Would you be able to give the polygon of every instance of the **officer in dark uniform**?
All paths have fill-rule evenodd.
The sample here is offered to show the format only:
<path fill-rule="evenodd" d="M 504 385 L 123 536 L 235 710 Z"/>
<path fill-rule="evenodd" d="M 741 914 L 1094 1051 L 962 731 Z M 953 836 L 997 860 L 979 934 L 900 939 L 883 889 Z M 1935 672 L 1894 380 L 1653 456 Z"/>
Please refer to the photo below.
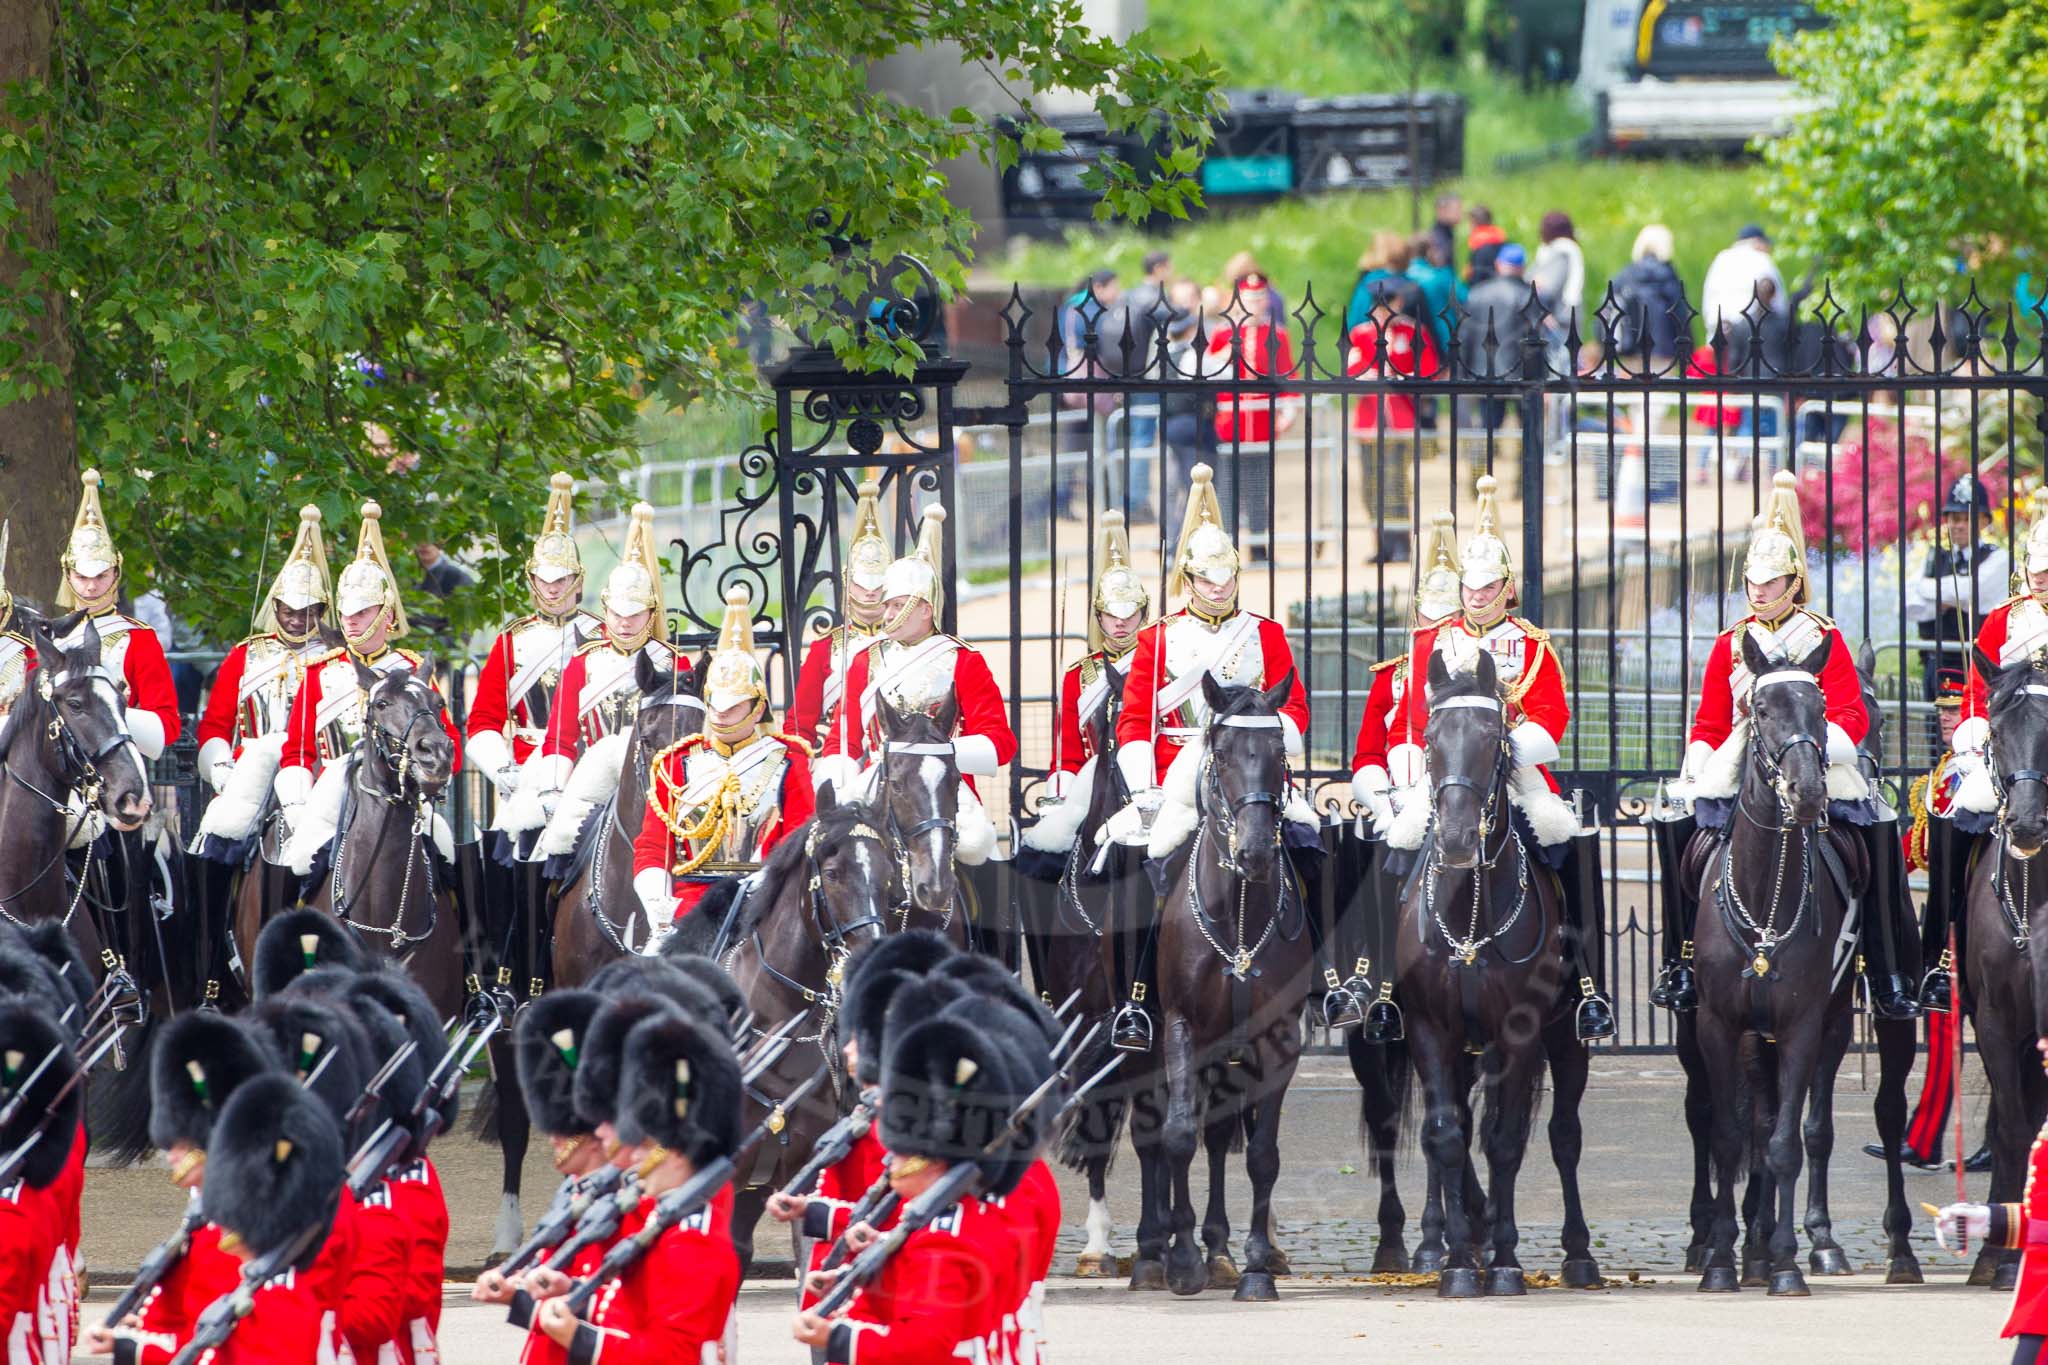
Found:
<path fill-rule="evenodd" d="M 1936 543 L 1929 547 L 1921 572 L 1906 581 L 1905 617 L 1930 646 L 1922 652 L 1922 700 L 1935 703 L 1942 695 L 1944 676 L 1960 681 L 1967 671 L 1967 651 L 1984 616 L 2009 596 L 2012 567 L 2008 549 L 1992 541 L 1991 501 L 1981 479 L 1965 473 L 1950 483 L 1940 509 L 1941 523 Z M 1932 753 L 1940 754 L 1947 746 L 1931 727 Z"/>

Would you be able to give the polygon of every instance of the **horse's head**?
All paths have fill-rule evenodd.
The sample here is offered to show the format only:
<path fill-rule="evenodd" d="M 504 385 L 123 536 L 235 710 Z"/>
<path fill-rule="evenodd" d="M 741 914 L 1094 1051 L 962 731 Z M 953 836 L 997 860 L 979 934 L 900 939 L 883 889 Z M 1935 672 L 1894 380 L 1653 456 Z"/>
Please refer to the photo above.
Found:
<path fill-rule="evenodd" d="M 1483 647 L 1455 655 L 1440 646 L 1446 636 L 1439 634 L 1440 647 L 1432 650 L 1427 679 L 1428 719 L 1423 740 L 1431 785 L 1437 854 L 1444 868 L 1467 869 L 1477 866 L 1492 825 L 1492 809 L 1510 764 L 1506 710 L 1492 656 Z"/>
<path fill-rule="evenodd" d="M 1999 799 L 1999 821 L 2012 857 L 2030 859 L 2048 840 L 2048 761 L 2048 651 L 2038 651 L 2003 668 L 1981 651 L 1976 652 L 1979 672 L 1987 681 L 1990 736 L 1986 747 L 1992 785 Z"/>
<path fill-rule="evenodd" d="M 830 949 L 851 948 L 882 933 L 891 869 L 888 851 L 877 819 L 863 802 L 838 803 L 830 787 L 822 791 L 804 844 L 817 892 L 814 908 L 817 933 Z"/>
<path fill-rule="evenodd" d="M 1824 639 L 1803 659 L 1794 662 L 1767 632 L 1755 627 L 1742 633 L 1742 658 L 1753 679 L 1750 697 L 1749 769 L 1772 786 L 1782 815 L 1798 826 L 1817 824 L 1826 810 L 1825 748 L 1827 740 L 1826 702 L 1818 680 L 1832 647 L 1832 639 Z"/>
<path fill-rule="evenodd" d="M 66 651 L 56 643 L 80 619 L 73 615 L 51 626 L 39 620 L 32 623 L 32 642 L 39 662 L 32 682 L 48 715 L 40 738 L 51 775 L 92 797 L 111 826 L 124 832 L 138 828 L 153 807 L 147 771 L 127 726 L 123 680 L 102 665 L 101 639 L 94 624 L 86 619 L 80 643 Z"/>
<path fill-rule="evenodd" d="M 396 668 L 383 673 L 357 661 L 358 680 L 365 692 L 365 728 L 369 761 L 383 772 L 394 794 L 404 794 L 409 788 L 425 801 L 437 800 L 453 774 L 454 746 L 441 724 L 442 700 L 434 685 L 434 664 L 428 659 L 417 668 Z"/>
<path fill-rule="evenodd" d="M 1289 791 L 1285 730 L 1279 713 L 1294 684 L 1292 669 L 1271 688 L 1263 691 L 1254 687 L 1222 685 L 1206 672 L 1201 679 L 1203 694 L 1211 713 L 1206 736 L 1207 751 L 1199 779 L 1198 803 L 1204 815 L 1225 820 L 1229 832 L 1226 863 L 1251 882 L 1270 882 L 1277 873 L 1282 813 Z"/>
<path fill-rule="evenodd" d="M 699 695 L 703 668 L 692 668 L 678 657 L 677 667 L 663 667 L 643 648 L 635 658 L 635 679 L 640 695 L 634 724 L 636 748 L 644 755 L 654 755 L 702 729 L 706 711 Z"/>
<path fill-rule="evenodd" d="M 954 739 L 958 716 L 958 698 L 949 692 L 930 710 L 899 710 L 886 695 L 877 697 L 883 739 L 878 790 L 885 829 L 904 864 L 905 893 L 913 908 L 942 915 L 954 904 L 956 881 L 954 860 L 961 779 Z"/>

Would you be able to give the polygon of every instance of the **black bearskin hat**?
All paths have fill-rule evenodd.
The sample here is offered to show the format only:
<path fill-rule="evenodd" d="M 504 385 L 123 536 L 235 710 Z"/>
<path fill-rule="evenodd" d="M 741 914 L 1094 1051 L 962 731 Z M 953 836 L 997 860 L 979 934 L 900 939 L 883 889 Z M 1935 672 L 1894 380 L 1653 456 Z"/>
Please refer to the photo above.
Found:
<path fill-rule="evenodd" d="M 720 996 L 672 959 L 632 955 L 607 964 L 588 979 L 583 988 L 611 999 L 627 993 L 655 996 L 664 999 L 722 1034 L 728 1033 L 730 1017 Z"/>
<path fill-rule="evenodd" d="M 573 1099 L 575 1110 L 593 1125 L 608 1121 L 616 1122 L 625 1043 L 632 1030 L 641 1023 L 660 1016 L 692 1017 L 662 995 L 643 992 L 614 995 L 596 1012 L 585 1031 L 575 1073 Z"/>
<path fill-rule="evenodd" d="M 616 1120 L 621 1141 L 629 1146 L 649 1139 L 684 1156 L 698 1169 L 737 1149 L 743 1089 L 738 1064 L 731 1046 L 724 1035 L 672 1011 L 644 1020 L 630 1031 L 623 1050 Z"/>
<path fill-rule="evenodd" d="M 0 941 L 0 995 L 17 996 L 34 1002 L 54 1023 L 74 1002 L 75 997 L 49 963 L 35 952 L 17 935 Z M 71 1031 L 74 1035 L 83 1020 L 81 1016 L 71 1021 Z"/>
<path fill-rule="evenodd" d="M 699 954 L 678 952 L 668 953 L 665 945 L 663 959 L 715 999 L 723 1013 L 718 1030 L 724 1036 L 732 1038 L 734 1024 L 746 1011 L 746 999 L 729 974 L 712 958 Z M 672 944 L 678 940 L 672 935 L 668 942 Z"/>
<path fill-rule="evenodd" d="M 79 1064 L 67 1032 L 34 999 L 0 996 L 0 1110 L 19 1096 L 22 1102 L 11 1121 L 0 1129 L 0 1153 L 12 1153 L 41 1128 L 41 1134 L 26 1154 L 19 1173 L 31 1188 L 44 1189 L 61 1175 L 69 1159 L 83 1113 L 83 1085 L 72 1085 L 59 1101 L 58 1094 L 78 1074 Z"/>
<path fill-rule="evenodd" d="M 1016 1064 L 1013 1031 L 1026 1026 L 1020 1018 L 1007 1021 L 1008 1032 L 992 1032 L 948 1011 L 892 1035 L 884 1073 L 879 1139 L 892 1155 L 932 1157 L 952 1163 L 977 1160 L 987 1173 L 986 1193 L 1008 1194 L 1030 1165 L 1013 1143 L 988 1158 L 982 1152 L 1003 1133 L 1013 1110 L 1030 1094 L 1031 1086 Z"/>
<path fill-rule="evenodd" d="M 207 1149 L 219 1115 L 235 1090 L 255 1076 L 277 1069 L 277 1060 L 263 1038 L 242 1019 L 207 1010 L 190 1010 L 172 1017 L 163 1026 L 150 1052 L 150 1098 L 149 1139 L 159 1150 L 167 1150 L 179 1140 Z"/>
<path fill-rule="evenodd" d="M 418 1079 L 404 1098 L 408 1108 L 448 1052 L 448 1041 L 438 1014 L 421 987 L 394 965 L 360 972 L 349 988 L 350 998 L 360 1006 L 373 1002 L 403 1023 L 408 1036 L 417 1044 Z M 442 1115 L 444 1131 L 454 1126 L 459 1106 L 459 1092 L 452 1092 L 444 1106 L 437 1098 L 428 1102 Z"/>
<path fill-rule="evenodd" d="M 379 1071 L 413 1039 L 402 1021 L 374 1000 L 365 998 L 349 1002 L 366 1044 L 366 1080 Z M 416 1134 L 421 1120 L 413 1114 L 414 1105 L 428 1073 L 416 1048 L 404 1063 L 385 1082 L 376 1107 L 364 1119 L 371 1130 L 388 1117 Z"/>
<path fill-rule="evenodd" d="M 309 995 L 288 993 L 261 1000 L 243 1016 L 261 1031 L 285 1069 L 303 1084 L 309 1076 L 318 1075 L 307 1089 L 326 1106 L 338 1124 L 345 1120 L 377 1068 L 368 1064 L 368 1043 L 359 1025 L 332 1002 Z"/>
<path fill-rule="evenodd" d="M 208 1174 L 201 1202 L 207 1219 L 238 1238 L 253 1257 L 284 1248 L 315 1225 L 319 1231 L 295 1265 L 302 1269 L 314 1261 L 335 1217 L 345 1172 L 342 1138 L 334 1118 L 322 1103 L 304 1091 L 291 1076 L 277 1072 L 243 1084 L 222 1108 L 208 1155 Z"/>
<path fill-rule="evenodd" d="M 865 1085 L 879 1081 L 883 1047 L 882 1030 L 889 1003 L 908 977 L 927 972 L 959 953 L 957 948 L 943 936 L 932 931 L 916 930 L 883 936 L 854 954 L 844 980 L 839 1018 L 842 1030 L 850 1028 L 860 1053 L 858 1082 Z"/>
<path fill-rule="evenodd" d="M 260 1000 L 282 989 L 300 974 L 315 967 L 332 965 L 359 971 L 368 965 L 366 955 L 348 928 L 332 914 L 309 908 L 299 908 L 277 915 L 263 927 L 254 945 L 251 978 L 254 997 Z"/>
<path fill-rule="evenodd" d="M 1000 1001 L 1030 1021 L 1048 1048 L 1060 1039 L 1063 1029 L 1049 1007 L 996 959 L 980 953 L 961 953 L 932 970 L 934 975 L 961 981 L 977 994 Z"/>
<path fill-rule="evenodd" d="M 514 1028 L 514 1047 L 518 1080 L 533 1126 L 544 1134 L 560 1136 L 592 1132 L 597 1122 L 583 1116 L 575 1105 L 576 1079 L 586 1035 L 604 1001 L 595 993 L 583 990 L 566 990 L 541 995 L 520 1012 Z"/>
<path fill-rule="evenodd" d="M 72 1020 L 74 1025 L 82 1025 L 98 990 L 97 974 L 77 941 L 61 920 L 47 919 L 34 921 L 19 929 L 20 936 L 28 948 L 49 965 L 78 1006 Z"/>

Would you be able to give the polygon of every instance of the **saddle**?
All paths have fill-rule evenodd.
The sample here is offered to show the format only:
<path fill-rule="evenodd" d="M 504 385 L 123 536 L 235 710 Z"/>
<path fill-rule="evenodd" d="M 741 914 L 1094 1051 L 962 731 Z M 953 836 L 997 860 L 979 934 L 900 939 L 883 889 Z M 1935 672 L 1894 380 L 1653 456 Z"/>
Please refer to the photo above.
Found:
<path fill-rule="evenodd" d="M 1828 828 L 1826 850 L 1832 850 L 1833 858 L 1822 857 L 1831 875 L 1838 875 L 1838 888 L 1847 898 L 1861 899 L 1871 890 L 1871 872 L 1868 846 L 1859 827 L 1837 823 Z M 1683 853 L 1680 864 L 1680 885 L 1690 904 L 1697 908 L 1707 878 L 1724 840 L 1724 831 L 1702 828 L 1696 830 Z"/>

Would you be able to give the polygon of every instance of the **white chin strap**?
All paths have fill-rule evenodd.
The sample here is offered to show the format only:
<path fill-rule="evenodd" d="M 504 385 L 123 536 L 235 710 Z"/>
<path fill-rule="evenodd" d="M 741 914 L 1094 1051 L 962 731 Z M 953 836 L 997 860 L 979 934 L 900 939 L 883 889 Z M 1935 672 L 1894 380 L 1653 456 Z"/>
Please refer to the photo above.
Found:
<path fill-rule="evenodd" d="M 348 644 L 354 647 L 371 638 L 382 628 L 388 628 L 391 617 L 389 603 L 380 607 L 378 614 L 364 630 L 357 634 L 349 634 L 344 624 L 344 635 Z"/>

